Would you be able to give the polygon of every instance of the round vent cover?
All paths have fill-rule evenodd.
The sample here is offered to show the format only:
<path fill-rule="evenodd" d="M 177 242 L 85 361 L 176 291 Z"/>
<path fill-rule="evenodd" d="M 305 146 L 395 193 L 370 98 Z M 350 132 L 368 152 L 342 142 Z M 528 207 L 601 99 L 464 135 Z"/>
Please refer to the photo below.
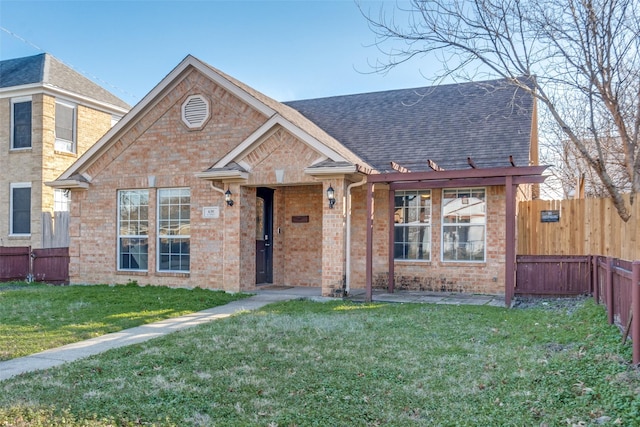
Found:
<path fill-rule="evenodd" d="M 205 124 L 209 117 L 209 104 L 205 97 L 201 95 L 193 95 L 188 97 L 182 106 L 182 121 L 190 128 L 200 128 Z"/>

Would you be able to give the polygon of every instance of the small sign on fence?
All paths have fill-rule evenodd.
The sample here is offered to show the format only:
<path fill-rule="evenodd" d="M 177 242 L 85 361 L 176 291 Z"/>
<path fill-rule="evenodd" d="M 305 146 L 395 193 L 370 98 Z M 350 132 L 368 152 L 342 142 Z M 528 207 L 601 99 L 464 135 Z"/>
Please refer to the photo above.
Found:
<path fill-rule="evenodd" d="M 542 210 L 541 213 L 541 222 L 545 223 L 546 222 L 559 222 L 560 218 L 560 211 L 558 210 Z"/>

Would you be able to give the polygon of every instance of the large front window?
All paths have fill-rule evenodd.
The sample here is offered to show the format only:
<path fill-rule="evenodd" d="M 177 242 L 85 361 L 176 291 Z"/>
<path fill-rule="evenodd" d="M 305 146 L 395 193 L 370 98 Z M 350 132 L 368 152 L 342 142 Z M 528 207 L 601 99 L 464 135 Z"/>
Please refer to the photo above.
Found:
<path fill-rule="evenodd" d="M 11 108 L 12 108 L 11 113 L 12 126 L 11 133 L 11 149 L 22 149 L 31 148 L 32 144 L 31 136 L 32 134 L 32 101 L 30 100 L 16 99 L 12 101 Z"/>
<path fill-rule="evenodd" d="M 486 210 L 486 192 L 484 188 L 475 189 L 444 189 L 442 204 L 442 261 L 466 261 L 481 262 L 485 261 Z"/>
<path fill-rule="evenodd" d="M 130 270 L 147 271 L 148 267 L 148 217 L 149 195 L 147 190 L 120 190 L 118 194 L 118 270 Z"/>
<path fill-rule="evenodd" d="M 190 268 L 190 190 L 186 188 L 177 188 L 173 189 L 158 189 L 158 271 L 189 272 Z"/>
<path fill-rule="evenodd" d="M 395 225 L 394 258 L 401 260 L 431 260 L 431 192 L 427 190 L 425 191 L 397 191 L 395 194 Z"/>

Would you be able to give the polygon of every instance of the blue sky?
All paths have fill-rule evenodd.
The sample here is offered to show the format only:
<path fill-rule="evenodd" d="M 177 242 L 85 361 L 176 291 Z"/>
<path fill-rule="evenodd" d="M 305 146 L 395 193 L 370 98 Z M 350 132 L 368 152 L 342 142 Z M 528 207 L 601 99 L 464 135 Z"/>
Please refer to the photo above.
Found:
<path fill-rule="evenodd" d="M 428 79 L 439 66 L 427 58 L 418 58 L 385 74 L 371 74 L 371 64 L 386 57 L 374 46 L 375 38 L 353 0 L 321 1 L 279 1 L 271 0 L 251 1 L 185 0 L 161 1 L 157 0 L 135 1 L 60 1 L 0 0 L 0 60 L 48 52 L 133 105 L 140 100 L 189 53 L 272 97 L 281 101 L 424 86 L 431 84 Z M 363 7 L 377 14 L 382 2 L 362 1 Z M 393 2 L 383 2 L 386 9 L 395 7 Z"/>

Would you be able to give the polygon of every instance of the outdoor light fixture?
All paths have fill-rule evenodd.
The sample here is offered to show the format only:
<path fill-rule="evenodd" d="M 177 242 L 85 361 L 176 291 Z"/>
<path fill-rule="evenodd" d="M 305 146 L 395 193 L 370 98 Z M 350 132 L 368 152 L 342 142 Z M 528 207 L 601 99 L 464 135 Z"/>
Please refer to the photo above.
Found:
<path fill-rule="evenodd" d="M 327 190 L 327 195 L 329 202 L 329 208 L 333 208 L 335 204 L 336 200 L 335 199 L 335 192 L 331 185 L 330 185 L 328 189 Z"/>
<path fill-rule="evenodd" d="M 230 190 L 229 189 L 224 193 L 225 195 L 225 200 L 228 206 L 233 206 L 234 203 L 232 199 L 231 198 L 232 194 Z"/>

